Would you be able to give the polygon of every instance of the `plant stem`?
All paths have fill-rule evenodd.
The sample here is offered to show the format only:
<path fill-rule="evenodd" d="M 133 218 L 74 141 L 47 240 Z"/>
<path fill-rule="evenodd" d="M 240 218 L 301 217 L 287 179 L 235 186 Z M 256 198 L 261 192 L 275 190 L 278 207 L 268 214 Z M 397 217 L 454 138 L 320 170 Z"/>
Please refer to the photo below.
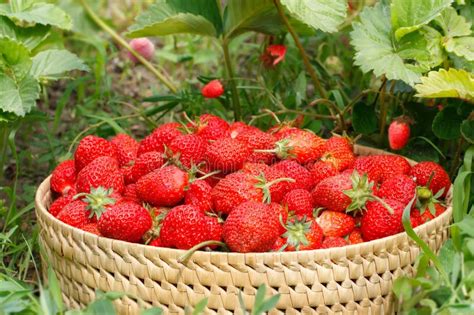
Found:
<path fill-rule="evenodd" d="M 344 119 L 344 115 L 343 113 L 335 103 L 327 99 L 321 98 L 322 99 L 317 99 L 308 104 L 309 108 L 310 107 L 320 104 L 324 104 L 330 109 L 331 113 L 333 111 L 337 113 L 335 118 L 339 119 L 339 120 L 341 131 L 343 131 L 347 130 L 347 127 Z"/>
<path fill-rule="evenodd" d="M 450 176 L 453 178 L 455 174 L 455 173 L 459 166 L 461 162 L 461 155 L 464 142 L 464 138 L 461 136 L 458 142 L 457 149 L 455 155 L 454 159 L 453 157 L 453 163 L 450 172 Z"/>
<path fill-rule="evenodd" d="M 385 101 L 385 88 L 387 80 L 384 76 L 383 81 L 380 93 L 380 122 L 379 120 L 380 131 L 379 133 L 381 140 L 383 136 L 385 131 L 384 131 L 386 123 L 387 107 Z"/>
<path fill-rule="evenodd" d="M 290 24 L 286 16 L 283 8 L 279 0 L 274 0 L 275 6 L 283 22 L 287 28 L 301 54 L 306 69 L 309 74 L 314 85 L 317 90 L 322 98 L 327 98 L 327 93 L 321 84 L 315 70 L 311 64 L 309 59 L 298 37 L 298 36 L 293 28 Z"/>
<path fill-rule="evenodd" d="M 234 117 L 236 121 L 237 121 L 241 120 L 242 116 L 241 115 L 241 107 L 238 94 L 237 88 L 235 82 L 234 73 L 228 47 L 228 41 L 227 39 L 223 39 L 222 45 L 227 73 L 229 83 L 231 87 L 232 100 L 234 112 Z"/>
<path fill-rule="evenodd" d="M 106 32 L 120 45 L 126 49 L 134 56 L 149 70 L 173 93 L 176 93 L 178 89 L 173 83 L 162 74 L 147 60 L 138 53 L 117 33 L 103 21 L 100 18 L 92 9 L 88 4 L 86 0 L 79 0 L 86 11 L 93 21 L 101 28 Z"/>
<path fill-rule="evenodd" d="M 4 124 L 0 124 L 0 171 L 1 175 L 0 176 L 0 183 L 2 183 L 4 178 L 4 168 L 7 157 L 6 158 L 7 153 L 8 139 L 9 129 L 7 124 L 3 123 Z"/>

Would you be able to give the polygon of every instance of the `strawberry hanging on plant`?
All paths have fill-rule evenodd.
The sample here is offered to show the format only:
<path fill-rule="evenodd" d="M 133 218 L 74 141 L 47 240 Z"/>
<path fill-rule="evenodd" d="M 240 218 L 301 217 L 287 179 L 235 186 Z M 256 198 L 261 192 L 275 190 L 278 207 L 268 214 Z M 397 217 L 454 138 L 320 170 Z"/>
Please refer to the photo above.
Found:
<path fill-rule="evenodd" d="M 222 84 L 219 80 L 215 79 L 206 84 L 202 89 L 201 92 L 203 97 L 208 98 L 217 98 L 224 94 L 224 88 Z"/>
<path fill-rule="evenodd" d="M 390 148 L 393 150 L 400 150 L 404 148 L 408 142 L 410 135 L 410 125 L 411 121 L 407 116 L 403 116 L 397 118 L 391 122 L 388 131 L 388 137 Z"/>

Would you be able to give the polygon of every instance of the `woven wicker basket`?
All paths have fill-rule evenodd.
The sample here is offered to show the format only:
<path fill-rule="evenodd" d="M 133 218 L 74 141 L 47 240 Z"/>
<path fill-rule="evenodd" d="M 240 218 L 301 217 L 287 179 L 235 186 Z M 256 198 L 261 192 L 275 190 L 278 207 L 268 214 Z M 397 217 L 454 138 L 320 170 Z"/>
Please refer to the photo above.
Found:
<path fill-rule="evenodd" d="M 69 226 L 54 218 L 47 210 L 51 200 L 48 177 L 38 188 L 36 196 L 36 212 L 41 229 L 40 239 L 43 250 L 43 266 L 52 265 L 59 279 L 66 305 L 70 308 L 83 307 L 94 298 L 96 288 L 105 291 L 122 291 L 130 295 L 115 302 L 120 314 L 138 314 L 140 307 L 161 306 L 166 313 L 181 314 L 202 299 L 208 296 L 207 314 L 225 314 L 239 312 L 238 294 L 240 290 L 247 308 L 253 305 L 256 290 L 262 284 L 267 284 L 267 294 L 281 293 L 276 309 L 270 314 L 309 314 L 313 313 L 328 314 L 387 314 L 393 312 L 391 289 L 394 278 L 404 274 L 412 275 L 414 262 L 421 250 L 403 233 L 377 240 L 339 248 L 294 252 L 272 253 L 248 253 L 196 252 L 185 265 L 177 261 L 184 251 L 129 243 L 97 236 Z M 451 207 L 440 216 L 414 230 L 437 251 L 448 236 L 447 226 L 450 222 L 452 211 Z M 378 150 L 357 146 L 356 153 L 366 155 L 386 153 Z"/>

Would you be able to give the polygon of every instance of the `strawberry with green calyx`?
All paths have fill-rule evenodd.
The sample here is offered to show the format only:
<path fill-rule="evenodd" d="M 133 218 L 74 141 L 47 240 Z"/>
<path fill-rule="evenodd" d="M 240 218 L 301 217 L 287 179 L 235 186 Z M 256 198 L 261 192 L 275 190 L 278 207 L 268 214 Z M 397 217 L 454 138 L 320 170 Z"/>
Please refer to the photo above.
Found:
<path fill-rule="evenodd" d="M 321 228 L 325 237 L 334 236 L 343 237 L 347 235 L 353 231 L 355 227 L 355 221 L 353 217 L 347 214 L 340 212 L 326 210 L 322 212 L 316 220 Z"/>
<path fill-rule="evenodd" d="M 267 171 L 260 175 L 256 176 L 256 178 L 258 181 L 255 187 L 262 190 L 263 194 L 263 203 L 281 202 L 287 192 L 289 191 L 290 187 L 289 183 L 294 183 L 295 181 L 293 178 L 285 177 L 284 178 L 285 174 L 273 168 L 269 168 Z"/>
<path fill-rule="evenodd" d="M 358 172 L 354 171 L 351 175 L 346 173 L 324 179 L 316 186 L 312 192 L 313 199 L 315 207 L 321 207 L 333 211 L 342 212 L 359 211 L 365 208 L 366 202 L 373 200 L 377 200 L 384 204 L 384 201 L 373 193 L 373 189 L 374 183 L 368 180 L 367 174 L 360 176 Z"/>
<path fill-rule="evenodd" d="M 417 164 L 412 167 L 409 175 L 413 177 L 419 186 L 425 186 L 429 188 L 435 195 L 442 190 L 441 197 L 445 198 L 451 186 L 451 182 L 449 176 L 445 170 L 437 163 L 428 161 L 424 161 Z"/>
<path fill-rule="evenodd" d="M 444 192 L 444 188 L 443 188 L 433 195 L 433 193 L 428 187 L 422 186 L 418 186 L 416 189 L 416 193 L 417 197 L 416 202 L 414 206 L 419 209 L 422 215 L 425 211 L 429 211 L 432 215 L 436 215 L 436 205 L 440 203 L 439 199 L 443 196 Z"/>
<path fill-rule="evenodd" d="M 269 153 L 275 153 L 278 158 L 294 160 L 301 164 L 305 164 L 319 159 L 323 155 L 325 144 L 325 140 L 308 131 L 300 129 L 292 129 L 279 134 L 279 139 L 275 144 L 274 149 L 262 149 L 254 150 L 254 152 Z"/>
<path fill-rule="evenodd" d="M 323 239 L 323 231 L 319 225 L 315 220 L 309 220 L 304 216 L 301 218 L 293 218 L 287 222 L 285 235 L 284 233 L 282 237 L 287 239 L 287 246 L 286 250 L 290 251 L 299 250 L 311 250 L 321 248 Z"/>
<path fill-rule="evenodd" d="M 80 200 L 86 203 L 86 208 L 90 213 L 90 219 L 94 218 L 99 219 L 103 212 L 108 208 L 112 206 L 121 201 L 124 198 L 120 195 L 115 193 L 112 188 L 107 189 L 103 187 L 99 187 L 97 188 L 92 188 L 90 193 L 80 193 L 75 195 L 73 199 L 76 200 Z"/>
<path fill-rule="evenodd" d="M 152 228 L 152 219 L 149 212 L 142 206 L 133 202 L 128 201 L 124 201 L 115 204 L 107 209 L 98 219 L 98 229 L 103 236 L 119 240 L 131 242 L 137 242 L 141 241 L 146 232 Z"/>

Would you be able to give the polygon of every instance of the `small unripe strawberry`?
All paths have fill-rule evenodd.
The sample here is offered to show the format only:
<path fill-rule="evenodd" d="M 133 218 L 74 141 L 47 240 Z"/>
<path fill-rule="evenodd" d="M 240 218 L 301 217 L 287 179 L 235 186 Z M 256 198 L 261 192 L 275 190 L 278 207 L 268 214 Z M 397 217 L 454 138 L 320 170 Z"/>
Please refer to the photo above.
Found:
<path fill-rule="evenodd" d="M 224 92 L 224 88 L 222 84 L 219 80 L 216 79 L 211 81 L 204 86 L 201 91 L 202 95 L 206 98 L 217 98 L 223 94 Z"/>
<path fill-rule="evenodd" d="M 144 58 L 147 60 L 151 60 L 154 55 L 155 49 L 154 45 L 153 44 L 149 39 L 145 38 L 136 38 L 138 39 L 133 39 L 129 44 L 131 47 L 133 49 Z M 138 61 L 136 57 L 130 52 L 128 52 L 128 56 L 131 61 L 135 63 Z"/>
<path fill-rule="evenodd" d="M 388 137 L 390 148 L 393 150 L 399 150 L 405 147 L 410 137 L 410 128 L 409 124 L 406 120 L 400 119 L 398 120 L 394 120 L 390 125 L 388 131 Z"/>

